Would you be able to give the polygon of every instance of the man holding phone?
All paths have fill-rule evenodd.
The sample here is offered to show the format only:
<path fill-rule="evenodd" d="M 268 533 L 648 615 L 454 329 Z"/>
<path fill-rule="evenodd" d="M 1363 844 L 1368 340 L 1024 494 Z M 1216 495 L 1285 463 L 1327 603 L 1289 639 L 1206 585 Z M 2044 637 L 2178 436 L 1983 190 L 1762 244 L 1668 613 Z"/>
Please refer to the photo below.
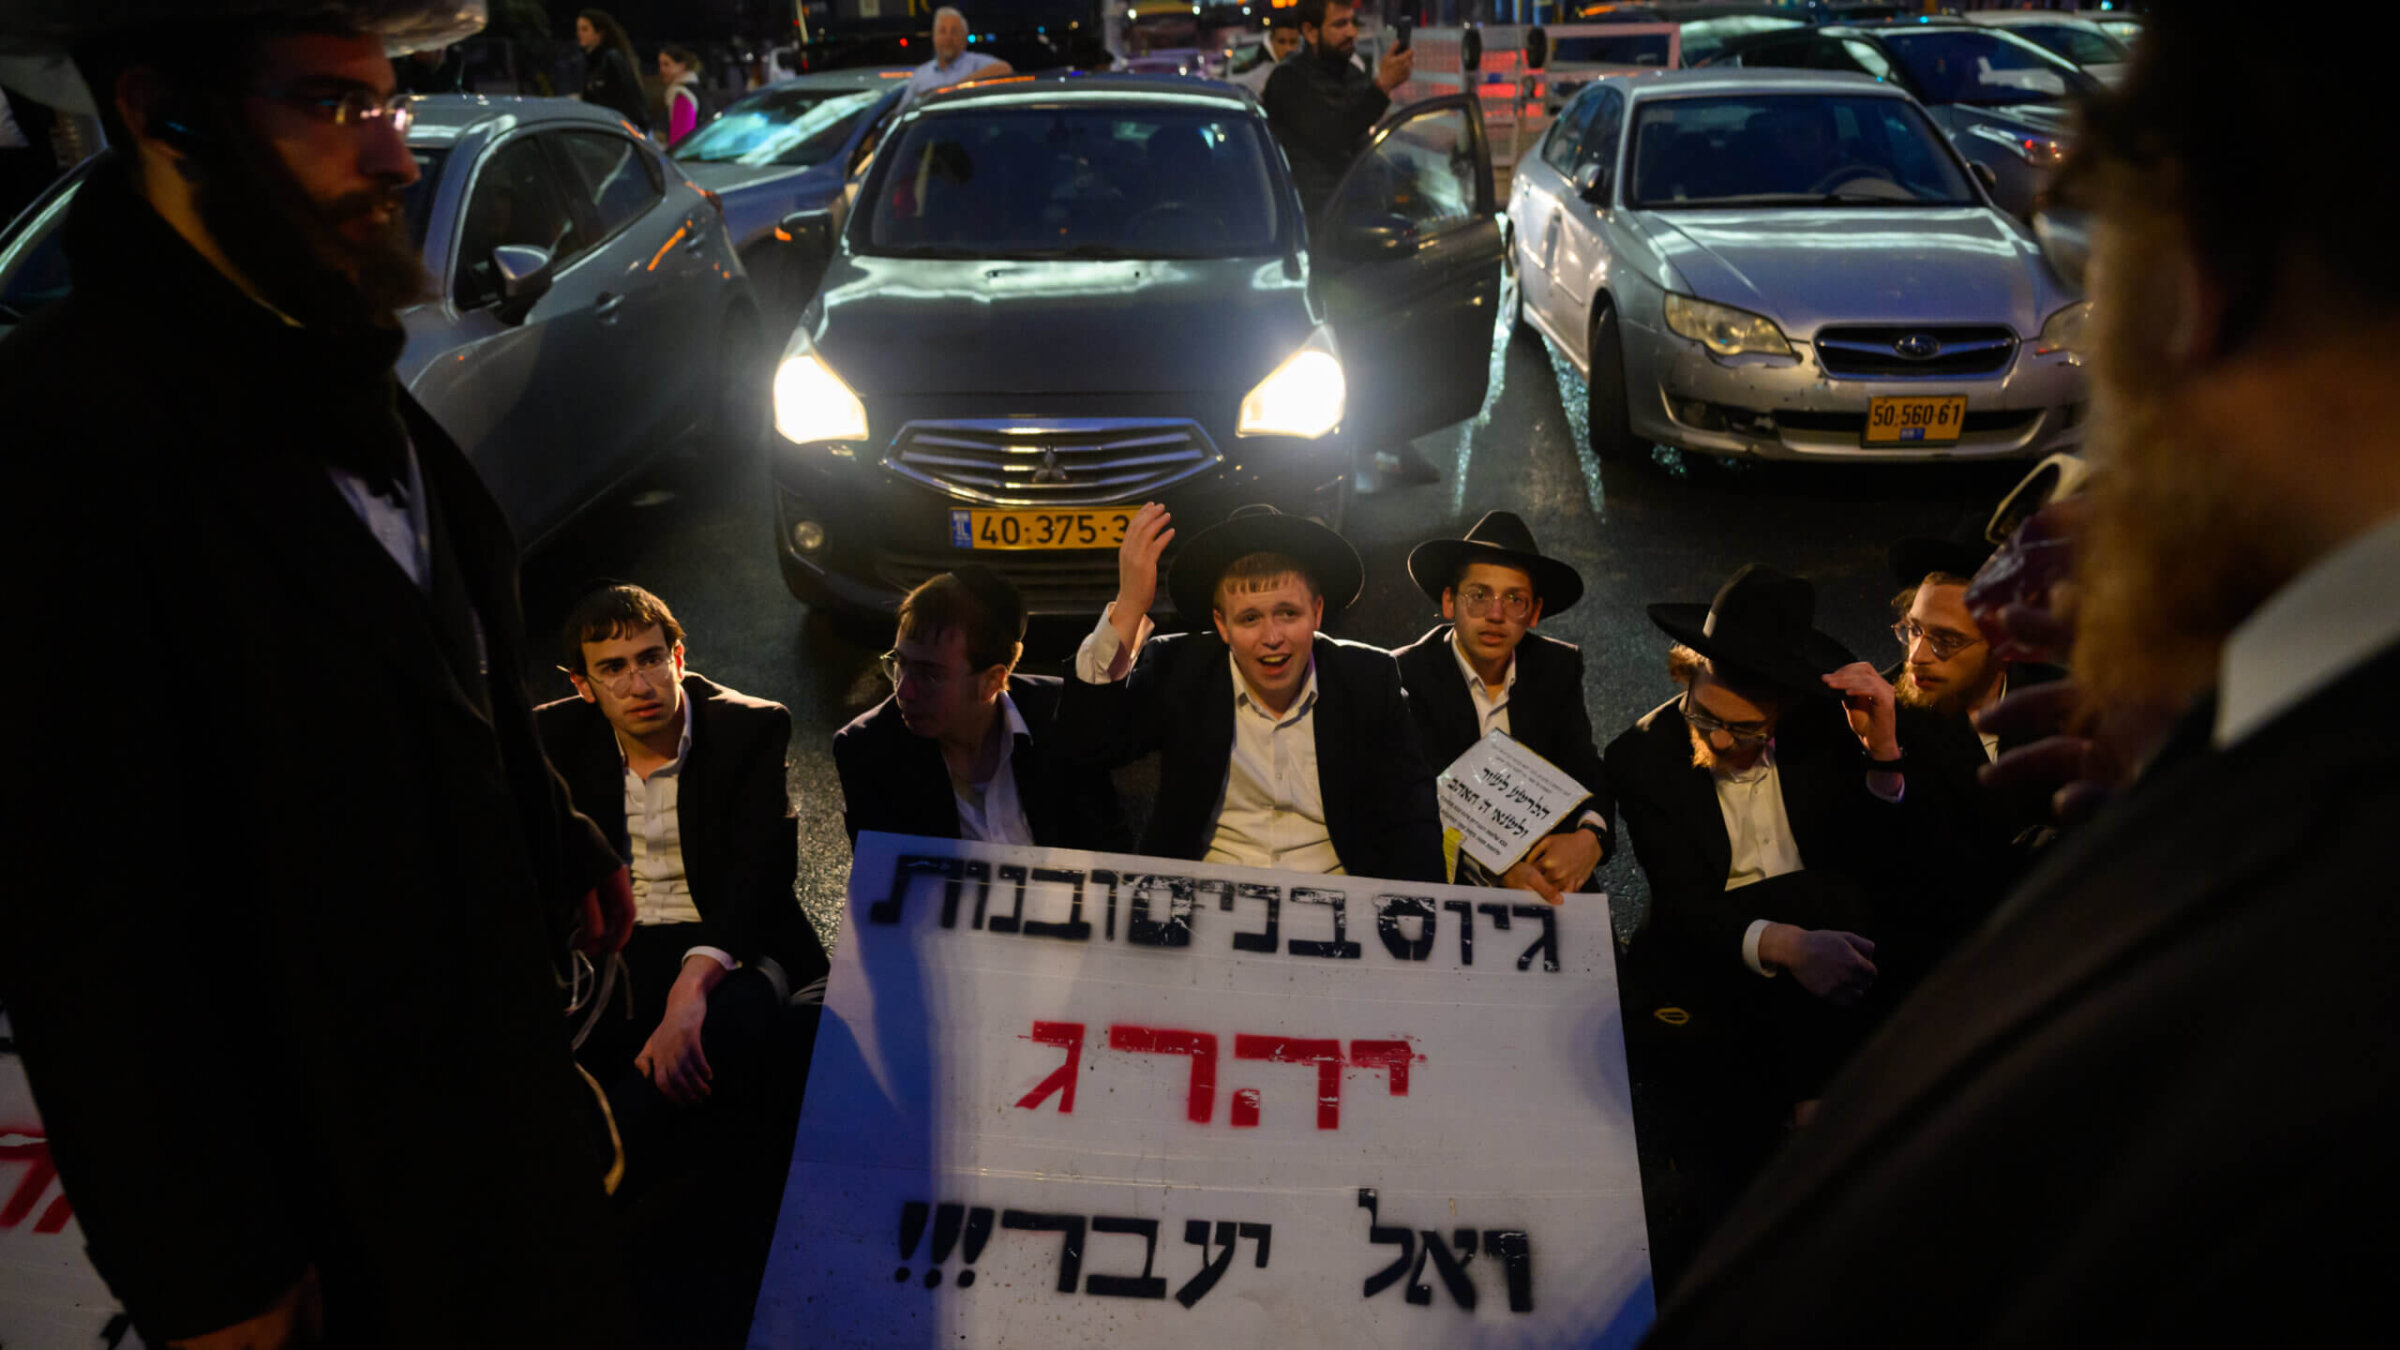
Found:
<path fill-rule="evenodd" d="M 1390 94 L 1412 76 L 1413 56 L 1404 43 L 1384 57 L 1371 77 L 1353 63 L 1358 33 L 1356 6 L 1346 0 L 1300 0 L 1297 10 L 1303 53 L 1278 65 L 1261 99 L 1277 140 L 1284 149 L 1305 208 L 1313 218 L 1333 192 L 1372 129 L 1390 105 Z"/>

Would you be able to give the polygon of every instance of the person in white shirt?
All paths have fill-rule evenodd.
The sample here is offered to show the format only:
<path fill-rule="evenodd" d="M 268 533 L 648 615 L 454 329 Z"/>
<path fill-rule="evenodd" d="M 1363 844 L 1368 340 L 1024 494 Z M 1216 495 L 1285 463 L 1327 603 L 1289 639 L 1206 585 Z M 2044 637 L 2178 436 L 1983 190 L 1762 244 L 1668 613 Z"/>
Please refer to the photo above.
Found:
<path fill-rule="evenodd" d="M 990 568 L 968 564 L 930 579 L 904 597 L 898 609 L 894 647 L 881 660 L 893 694 L 835 734 L 834 753 L 843 791 L 845 826 L 853 842 L 861 831 L 1121 853 L 1130 842 L 1108 771 L 1060 764 L 1044 745 L 1060 695 L 1059 679 L 1016 673 L 1027 616 L 1018 591 Z"/>
<path fill-rule="evenodd" d="M 958 9 L 946 6 L 936 11 L 931 29 L 935 56 L 912 70 L 904 88 L 903 105 L 927 93 L 973 79 L 999 78 L 1014 73 L 1009 63 L 989 55 L 968 50 L 969 34 L 965 18 Z"/>
<path fill-rule="evenodd" d="M 1322 636 L 1324 617 L 1357 597 L 1364 569 L 1350 544 L 1321 523 L 1249 505 L 1187 542 L 1168 576 L 1168 591 L 1190 632 L 1154 637 L 1149 611 L 1157 593 L 1159 561 L 1175 533 L 1165 508 L 1150 502 L 1135 513 L 1120 551 L 1120 588 L 1077 653 L 1074 678 L 1065 685 L 1052 740 L 1060 756 L 1108 768 L 1159 752 L 1159 788 L 1139 848 L 1148 855 L 1289 870 L 1435 882 L 1446 880 L 1432 776 L 1424 762 L 1396 667 L 1388 651 Z"/>

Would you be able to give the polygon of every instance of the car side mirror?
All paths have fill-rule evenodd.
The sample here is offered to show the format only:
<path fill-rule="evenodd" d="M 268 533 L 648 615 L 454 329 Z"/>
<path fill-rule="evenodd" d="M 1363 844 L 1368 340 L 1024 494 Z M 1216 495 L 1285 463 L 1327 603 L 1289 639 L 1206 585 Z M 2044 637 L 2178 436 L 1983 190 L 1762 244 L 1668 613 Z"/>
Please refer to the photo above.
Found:
<path fill-rule="evenodd" d="M 1537 71 L 1545 68 L 1550 52 L 1550 41 L 1545 27 L 1537 25 L 1528 29 L 1523 39 L 1525 69 Z"/>
<path fill-rule="evenodd" d="M 1400 256 L 1413 251 L 1418 241 L 1414 223 L 1389 213 L 1352 216 L 1344 222 L 1337 235 L 1336 251 L 1345 258 L 1362 261 Z"/>
<path fill-rule="evenodd" d="M 1611 189 L 1610 175 L 1605 165 L 1595 162 L 1581 165 L 1573 174 L 1573 185 L 1578 198 L 1597 206 L 1605 206 Z"/>
<path fill-rule="evenodd" d="M 1479 72 L 1483 51 L 1483 42 L 1479 27 L 1468 26 L 1460 36 L 1460 58 L 1462 70 L 1468 73 Z"/>
<path fill-rule="evenodd" d="M 1997 192 L 1999 187 L 1997 174 L 1988 164 L 1978 161 L 1971 161 L 1969 167 L 1971 172 L 1988 192 Z"/>
<path fill-rule="evenodd" d="M 500 287 L 500 315 L 505 322 L 519 322 L 551 288 L 554 281 L 554 255 L 550 249 L 529 245 L 500 245 L 493 250 L 492 265 Z"/>

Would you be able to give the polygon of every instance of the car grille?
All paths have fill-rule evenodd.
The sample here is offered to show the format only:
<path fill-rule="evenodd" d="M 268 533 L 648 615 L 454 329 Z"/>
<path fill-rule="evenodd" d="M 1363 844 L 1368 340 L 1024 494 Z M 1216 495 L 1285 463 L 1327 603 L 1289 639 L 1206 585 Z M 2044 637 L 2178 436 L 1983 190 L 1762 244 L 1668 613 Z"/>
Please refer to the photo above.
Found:
<path fill-rule="evenodd" d="M 2018 340 L 2008 328 L 1999 326 L 1953 327 L 1877 326 L 1832 328 L 1821 331 L 1814 340 L 1820 364 L 1827 373 L 1839 376 L 1884 378 L 1951 377 L 1991 374 L 2008 367 Z M 1924 355 L 1903 355 L 1903 344 L 1926 343 Z"/>
<path fill-rule="evenodd" d="M 875 573 L 884 585 L 903 592 L 971 560 L 991 566 L 1017 588 L 1030 615 L 1097 615 L 1115 595 L 1119 584 L 1117 552 L 1113 549 L 1060 554 L 1017 551 L 913 551 L 877 548 L 874 558 Z"/>
<path fill-rule="evenodd" d="M 1204 429 L 1190 420 L 1060 419 L 915 420 L 902 426 L 885 458 L 887 469 L 960 500 L 998 506 L 1096 505 L 1136 499 L 1217 465 L 1222 455 Z"/>

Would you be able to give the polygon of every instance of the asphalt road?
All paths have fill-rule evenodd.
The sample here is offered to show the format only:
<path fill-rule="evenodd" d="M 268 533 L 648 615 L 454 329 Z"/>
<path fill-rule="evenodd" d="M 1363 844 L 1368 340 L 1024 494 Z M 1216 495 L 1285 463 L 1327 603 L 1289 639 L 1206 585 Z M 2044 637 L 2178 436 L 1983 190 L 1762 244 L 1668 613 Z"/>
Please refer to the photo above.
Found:
<path fill-rule="evenodd" d="M 1666 642 L 1642 607 L 1664 599 L 1706 602 L 1735 567 L 1756 560 L 1809 577 L 1818 585 L 1819 626 L 1880 666 L 1895 660 L 1884 549 L 1895 537 L 1941 532 L 1966 510 L 1991 508 L 2025 465 L 1812 465 L 1725 462 L 1658 449 L 1651 463 L 1599 466 L 1584 444 L 1582 380 L 1536 336 L 1495 334 L 1492 393 L 1477 420 L 1419 440 L 1417 450 L 1443 474 L 1434 484 L 1378 486 L 1356 498 L 1346 532 L 1366 560 L 1366 592 L 1330 629 L 1341 637 L 1397 647 L 1438 621 L 1438 609 L 1408 582 L 1404 559 L 1417 541 L 1462 533 L 1488 509 L 1519 512 L 1544 547 L 1580 569 L 1588 590 L 1575 609 L 1543 620 L 1540 631 L 1579 644 L 1586 654 L 1588 707 L 1602 743 L 1667 697 Z M 685 626 L 692 667 L 723 684 L 788 705 L 796 723 L 789 785 L 800 816 L 802 903 L 830 943 L 838 932 L 848 859 L 831 733 L 887 693 L 873 661 L 891 642 L 890 629 L 834 621 L 793 601 L 777 572 L 763 465 L 685 459 L 659 466 L 527 560 L 526 617 L 535 634 L 553 633 L 566 607 L 597 577 L 636 581 L 664 597 Z M 1602 873 L 1621 932 L 1637 921 L 1647 895 L 1629 850 L 1621 850 Z M 1036 626 L 1024 669 L 1062 675 L 1083 625 Z M 537 699 L 572 692 L 556 669 L 526 672 Z M 1133 792 L 1147 779 L 1139 764 L 1120 780 Z"/>

